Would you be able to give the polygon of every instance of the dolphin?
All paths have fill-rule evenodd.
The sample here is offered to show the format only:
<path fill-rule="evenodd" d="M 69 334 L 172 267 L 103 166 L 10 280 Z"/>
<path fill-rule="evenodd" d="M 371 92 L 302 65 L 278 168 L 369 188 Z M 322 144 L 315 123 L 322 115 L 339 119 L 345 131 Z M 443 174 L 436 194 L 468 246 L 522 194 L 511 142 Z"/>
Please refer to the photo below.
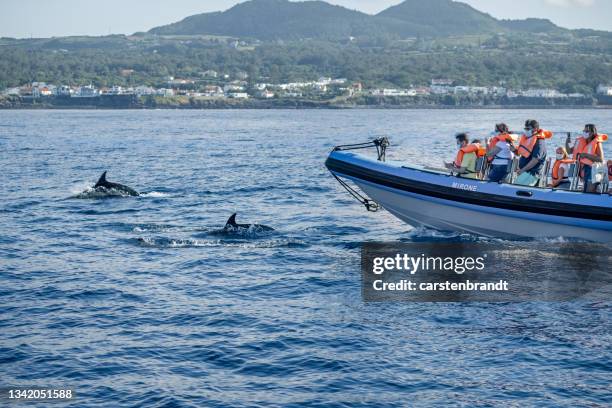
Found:
<path fill-rule="evenodd" d="M 133 189 L 127 186 L 117 183 L 107 181 L 106 178 L 107 170 L 101 176 L 96 183 L 93 188 L 98 191 L 106 192 L 110 190 L 113 190 L 129 196 L 139 196 L 139 193 Z"/>
<path fill-rule="evenodd" d="M 245 230 L 250 229 L 260 231 L 274 231 L 273 228 L 265 225 L 257 224 L 240 224 L 236 223 L 236 212 L 230 216 L 225 225 L 224 231 L 228 231 Z"/>

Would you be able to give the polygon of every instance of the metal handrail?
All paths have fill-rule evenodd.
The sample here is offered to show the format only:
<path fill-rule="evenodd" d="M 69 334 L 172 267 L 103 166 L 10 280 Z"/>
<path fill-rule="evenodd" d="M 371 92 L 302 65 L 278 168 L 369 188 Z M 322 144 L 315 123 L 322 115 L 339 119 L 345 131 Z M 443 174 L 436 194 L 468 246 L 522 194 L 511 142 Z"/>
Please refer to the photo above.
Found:
<path fill-rule="evenodd" d="M 551 158 L 547 158 L 543 167 L 540 174 L 539 186 L 543 188 L 548 186 L 548 178 L 552 160 Z"/>
<path fill-rule="evenodd" d="M 333 151 L 355 150 L 364 149 L 368 148 L 375 147 L 377 151 L 377 157 L 378 161 L 386 161 L 386 149 L 390 144 L 388 137 L 381 137 L 368 142 L 353 144 L 341 145 L 334 147 Z"/>

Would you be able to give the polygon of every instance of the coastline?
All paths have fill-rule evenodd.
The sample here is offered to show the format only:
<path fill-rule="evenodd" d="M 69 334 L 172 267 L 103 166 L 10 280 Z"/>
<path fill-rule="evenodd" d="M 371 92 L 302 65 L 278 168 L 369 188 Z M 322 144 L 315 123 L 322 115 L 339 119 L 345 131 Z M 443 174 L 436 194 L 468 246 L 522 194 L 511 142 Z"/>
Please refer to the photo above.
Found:
<path fill-rule="evenodd" d="M 137 105 L 104 105 L 100 106 L 92 105 L 65 105 L 43 104 L 30 104 L 0 105 L 0 110 L 514 110 L 519 109 L 564 110 L 607 110 L 612 109 L 612 105 L 548 105 L 538 104 L 530 105 L 526 104 L 516 105 L 455 105 L 425 104 L 400 104 L 358 105 L 317 103 L 310 101 L 293 101 L 294 103 L 271 104 L 267 103 L 219 103 L 203 105 L 159 105 L 155 106 Z"/>
<path fill-rule="evenodd" d="M 328 99 L 284 98 L 261 99 L 253 98 L 227 98 L 179 96 L 169 97 L 139 97 L 133 94 L 121 94 L 92 97 L 8 97 L 0 98 L 0 109 L 6 110 L 65 109 L 99 110 L 118 109 L 182 109 L 195 110 L 218 109 L 386 109 L 438 109 L 442 110 L 459 109 L 612 109 L 612 98 L 587 98 L 576 100 L 557 98 L 503 98 L 475 100 L 471 99 L 458 99 L 454 100 L 433 98 L 375 97 L 360 96 L 350 97 L 337 97 Z"/>
<path fill-rule="evenodd" d="M 492 105 L 475 105 L 471 106 L 467 105 L 459 106 L 423 105 L 409 105 L 397 106 L 393 105 L 375 106 L 270 106 L 266 107 L 254 106 L 235 106 L 213 107 L 172 107 L 168 106 L 154 107 L 107 107 L 85 106 L 44 106 L 37 105 L 33 106 L 0 107 L 0 111 L 9 111 L 64 110 L 102 111 L 117 110 L 527 110 L 531 109 L 536 110 L 608 110 L 612 109 L 612 105 L 596 106 L 575 105 L 559 106 L 533 105 L 516 105 L 512 106 Z"/>

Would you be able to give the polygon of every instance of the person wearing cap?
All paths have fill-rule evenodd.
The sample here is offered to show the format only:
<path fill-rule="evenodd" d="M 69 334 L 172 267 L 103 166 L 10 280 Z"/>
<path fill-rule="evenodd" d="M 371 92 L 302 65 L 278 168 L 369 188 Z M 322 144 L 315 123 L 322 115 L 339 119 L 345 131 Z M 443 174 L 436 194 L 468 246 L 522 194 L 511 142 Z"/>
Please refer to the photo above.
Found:
<path fill-rule="evenodd" d="M 515 184 L 530 186 L 534 186 L 538 184 L 540 172 L 545 162 L 547 155 L 545 139 L 552 137 L 552 132 L 541 129 L 538 121 L 532 119 L 526 121 L 524 129 L 525 131 L 520 140 L 518 148 L 511 147 L 511 150 L 520 156 Z"/>
<path fill-rule="evenodd" d="M 583 131 L 583 136 L 577 138 L 574 146 L 570 148 L 571 138 L 569 134 L 566 140 L 566 148 L 569 153 L 573 155 L 573 159 L 579 163 L 581 168 L 580 172 L 580 176 L 583 180 L 584 184 L 583 192 L 594 193 L 597 189 L 597 185 L 592 182 L 592 168 L 594 163 L 604 163 L 604 157 L 603 150 L 601 143 L 607 139 L 607 135 L 602 135 L 598 134 L 595 124 L 586 124 Z"/>
<path fill-rule="evenodd" d="M 513 145 L 513 140 L 508 127 L 505 123 L 500 123 L 495 126 L 494 135 L 488 144 L 486 156 L 491 161 L 491 165 L 488 176 L 489 181 L 494 182 L 501 182 L 505 179 L 509 172 L 509 168 L 511 163 L 514 158 L 514 155 L 509 146 Z"/>

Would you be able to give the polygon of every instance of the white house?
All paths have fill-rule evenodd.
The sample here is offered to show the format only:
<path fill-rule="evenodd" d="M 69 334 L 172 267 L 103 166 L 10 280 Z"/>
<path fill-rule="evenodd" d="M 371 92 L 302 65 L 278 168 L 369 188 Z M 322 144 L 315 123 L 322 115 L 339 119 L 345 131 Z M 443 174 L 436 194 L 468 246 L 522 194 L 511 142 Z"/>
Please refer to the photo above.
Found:
<path fill-rule="evenodd" d="M 73 91 L 70 86 L 64 85 L 62 85 L 57 88 L 57 95 L 60 96 L 71 96 L 73 92 Z"/>
<path fill-rule="evenodd" d="M 161 88 L 156 90 L 155 94 L 159 96 L 167 97 L 174 96 L 174 91 L 173 89 Z"/>
<path fill-rule="evenodd" d="M 347 81 L 347 79 L 345 78 L 340 78 L 336 79 L 332 79 L 330 82 L 330 84 L 335 85 L 342 85 L 346 83 Z"/>
<path fill-rule="evenodd" d="M 222 88 L 216 85 L 207 85 L 209 86 L 205 86 L 203 91 L 203 95 L 209 97 L 220 97 L 224 96 L 224 92 Z"/>
<path fill-rule="evenodd" d="M 217 78 L 218 76 L 218 75 L 217 71 L 212 70 L 208 70 L 201 73 L 202 76 L 208 78 Z"/>
<path fill-rule="evenodd" d="M 96 89 L 93 85 L 89 85 L 87 86 L 83 86 L 79 88 L 78 92 L 73 95 L 76 97 L 94 97 L 99 95 L 100 93 L 98 89 Z"/>
<path fill-rule="evenodd" d="M 105 92 L 108 95 L 119 95 L 124 93 L 124 91 L 123 87 L 119 86 L 113 86 Z"/>
<path fill-rule="evenodd" d="M 526 97 L 530 97 L 551 98 L 557 98 L 566 97 L 566 95 L 561 93 L 556 90 L 552 89 L 529 89 L 526 91 L 522 92 L 522 95 Z"/>
<path fill-rule="evenodd" d="M 499 95 L 506 95 L 507 91 L 507 89 L 503 87 L 502 87 L 492 86 L 494 87 L 489 87 L 488 91 L 490 94 Z"/>
<path fill-rule="evenodd" d="M 234 99 L 248 99 L 249 97 L 249 95 L 245 92 L 233 92 L 228 94 L 228 97 Z"/>
<path fill-rule="evenodd" d="M 603 95 L 612 96 L 612 86 L 600 84 L 597 88 L 597 94 Z"/>
<path fill-rule="evenodd" d="M 471 88 L 470 86 L 469 92 L 472 94 L 478 94 L 487 95 L 489 92 L 489 88 L 481 86 L 472 86 Z"/>
<path fill-rule="evenodd" d="M 54 86 L 50 85 L 48 85 L 44 82 L 33 82 L 32 85 L 32 95 L 34 98 L 38 98 L 44 96 L 50 96 L 54 94 L 55 88 Z"/>
<path fill-rule="evenodd" d="M 267 99 L 274 98 L 275 94 L 271 91 L 266 89 L 258 93 L 258 97 L 260 98 Z"/>
<path fill-rule="evenodd" d="M 240 92 L 244 92 L 245 88 L 243 86 L 235 84 L 226 84 L 223 88 L 224 93 Z"/>
<path fill-rule="evenodd" d="M 466 94 L 470 92 L 470 87 L 468 86 L 455 86 L 454 89 L 454 94 Z"/>
<path fill-rule="evenodd" d="M 454 80 L 449 79 L 445 79 L 439 78 L 437 79 L 432 79 L 431 82 L 431 86 L 440 86 L 447 87 L 452 85 L 453 81 Z"/>
<path fill-rule="evenodd" d="M 443 95 L 448 94 L 451 90 L 451 88 L 447 86 L 439 85 L 432 85 L 430 88 L 430 92 L 433 94 L 439 95 Z"/>
<path fill-rule="evenodd" d="M 146 86 L 140 85 L 142 86 L 137 86 L 134 90 L 135 94 L 138 96 L 142 96 L 151 95 L 155 94 L 156 90 L 152 87 Z"/>
<path fill-rule="evenodd" d="M 382 95 L 385 96 L 408 96 L 406 91 L 405 90 L 397 89 L 383 89 L 382 91 Z"/>
<path fill-rule="evenodd" d="M 20 88 L 18 87 L 11 87 L 13 88 L 8 88 L 3 91 L 3 95 L 10 96 L 19 96 L 20 94 Z"/>
<path fill-rule="evenodd" d="M 328 89 L 326 84 L 317 83 L 315 84 L 314 84 L 313 88 L 317 91 L 321 93 L 326 93 Z"/>

